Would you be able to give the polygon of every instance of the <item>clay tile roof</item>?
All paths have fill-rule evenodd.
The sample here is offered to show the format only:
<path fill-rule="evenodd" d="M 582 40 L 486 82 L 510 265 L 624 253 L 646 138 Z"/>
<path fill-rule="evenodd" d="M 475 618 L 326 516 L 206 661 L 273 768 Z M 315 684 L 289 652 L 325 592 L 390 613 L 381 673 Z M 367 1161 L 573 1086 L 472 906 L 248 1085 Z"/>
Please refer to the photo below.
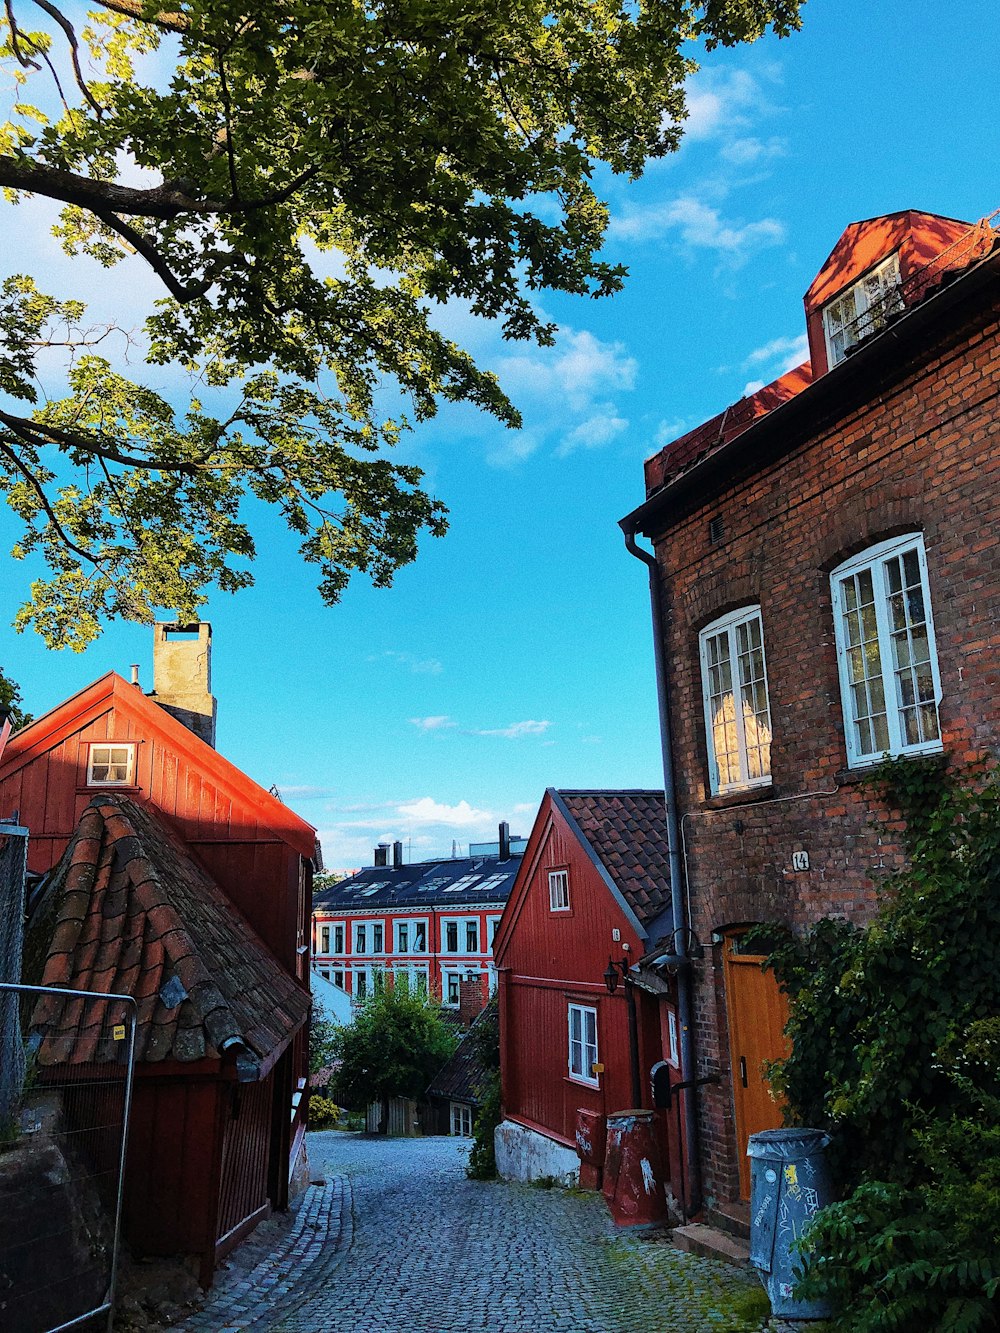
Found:
<path fill-rule="evenodd" d="M 56 909 L 47 948 L 42 984 L 134 996 L 138 1006 L 137 1059 L 149 1062 L 217 1058 L 230 1043 L 246 1048 L 262 1062 L 282 1048 L 307 1018 L 310 997 L 281 966 L 232 903 L 152 813 L 117 793 L 97 795 L 83 813 L 75 836 L 53 874 Z M 38 1055 L 40 1063 L 111 1061 L 124 1055 L 124 1043 L 113 1041 L 113 1026 L 123 1018 L 92 1002 L 47 996 L 36 1006 L 32 1023 L 43 1039 Z M 160 993 L 169 982 L 181 985 L 188 997 L 168 1008 Z"/>
<path fill-rule="evenodd" d="M 670 883 L 667 834 L 662 791 L 634 790 L 602 790 L 598 791 L 560 791 L 556 794 L 639 921 L 645 926 L 670 905 Z"/>
<path fill-rule="evenodd" d="M 476 1107 L 480 1105 L 489 1085 L 490 1071 L 480 1057 L 480 1041 L 485 1039 L 489 1028 L 497 1029 L 498 1013 L 496 1005 L 491 1003 L 475 1019 L 450 1058 L 437 1074 L 427 1090 L 427 1095 L 468 1103 Z"/>

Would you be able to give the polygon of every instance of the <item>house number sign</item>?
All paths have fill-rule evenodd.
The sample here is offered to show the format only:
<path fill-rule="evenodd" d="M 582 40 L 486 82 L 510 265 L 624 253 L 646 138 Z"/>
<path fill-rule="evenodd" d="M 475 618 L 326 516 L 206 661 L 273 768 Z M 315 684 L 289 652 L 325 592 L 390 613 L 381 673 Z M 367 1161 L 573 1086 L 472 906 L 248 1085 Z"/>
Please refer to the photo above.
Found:
<path fill-rule="evenodd" d="M 809 855 L 807 851 L 796 851 L 792 853 L 792 867 L 794 871 L 809 871 Z"/>

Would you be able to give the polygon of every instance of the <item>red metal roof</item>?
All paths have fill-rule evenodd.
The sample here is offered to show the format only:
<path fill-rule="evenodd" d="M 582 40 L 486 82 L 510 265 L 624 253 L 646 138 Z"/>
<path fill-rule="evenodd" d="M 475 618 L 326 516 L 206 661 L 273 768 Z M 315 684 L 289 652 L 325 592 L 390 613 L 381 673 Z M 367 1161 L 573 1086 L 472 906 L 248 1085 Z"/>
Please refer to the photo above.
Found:
<path fill-rule="evenodd" d="M 104 793 L 91 800 L 60 863 L 52 873 L 52 900 L 44 915 L 50 924 L 42 984 L 133 996 L 138 1006 L 136 1057 L 143 1062 L 215 1060 L 229 1047 L 244 1050 L 269 1066 L 308 1017 L 310 997 L 283 969 L 236 908 L 151 812 L 119 794 Z M 123 1057 L 124 1043 L 113 1040 L 113 1024 L 124 1020 L 106 1005 L 84 1000 L 45 996 L 37 1003 L 32 1024 L 44 1038 L 38 1054 L 39 1064 L 113 1062 Z"/>

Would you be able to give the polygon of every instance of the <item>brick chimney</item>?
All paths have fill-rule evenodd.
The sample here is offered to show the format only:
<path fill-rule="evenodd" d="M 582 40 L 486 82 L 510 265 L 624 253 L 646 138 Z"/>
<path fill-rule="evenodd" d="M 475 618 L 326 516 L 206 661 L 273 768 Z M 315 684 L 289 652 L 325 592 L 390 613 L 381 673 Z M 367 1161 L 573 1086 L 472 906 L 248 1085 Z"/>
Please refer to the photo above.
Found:
<path fill-rule="evenodd" d="M 477 976 L 462 977 L 459 982 L 459 1017 L 463 1027 L 468 1027 L 482 1011 L 485 1006 L 485 1002 L 483 998 L 481 978 Z"/>
<path fill-rule="evenodd" d="M 211 625 L 207 622 L 184 624 L 173 622 L 157 622 L 154 626 L 153 683 L 152 696 L 158 704 L 206 743 L 215 748 L 217 703 L 211 692 Z"/>

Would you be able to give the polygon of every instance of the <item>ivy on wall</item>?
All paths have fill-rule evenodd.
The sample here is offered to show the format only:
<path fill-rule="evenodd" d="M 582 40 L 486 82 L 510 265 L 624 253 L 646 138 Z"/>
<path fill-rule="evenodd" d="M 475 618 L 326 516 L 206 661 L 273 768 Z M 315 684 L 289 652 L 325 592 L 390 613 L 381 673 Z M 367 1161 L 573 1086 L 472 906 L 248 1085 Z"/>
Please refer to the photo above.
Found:
<path fill-rule="evenodd" d="M 844 1201 L 821 1211 L 803 1253 L 807 1273 L 801 1294 L 834 1296 L 842 1309 L 838 1327 L 864 1333 L 905 1328 L 959 1333 L 1000 1328 L 1000 864 L 1000 768 L 980 767 L 955 776 L 937 760 L 888 761 L 875 772 L 870 784 L 901 819 L 908 867 L 887 879 L 878 916 L 862 929 L 840 920 L 823 920 L 802 939 L 786 938 L 768 960 L 790 998 L 792 1054 L 772 1068 L 772 1082 L 784 1093 L 791 1122 L 825 1127 L 833 1134 L 830 1163 Z"/>

